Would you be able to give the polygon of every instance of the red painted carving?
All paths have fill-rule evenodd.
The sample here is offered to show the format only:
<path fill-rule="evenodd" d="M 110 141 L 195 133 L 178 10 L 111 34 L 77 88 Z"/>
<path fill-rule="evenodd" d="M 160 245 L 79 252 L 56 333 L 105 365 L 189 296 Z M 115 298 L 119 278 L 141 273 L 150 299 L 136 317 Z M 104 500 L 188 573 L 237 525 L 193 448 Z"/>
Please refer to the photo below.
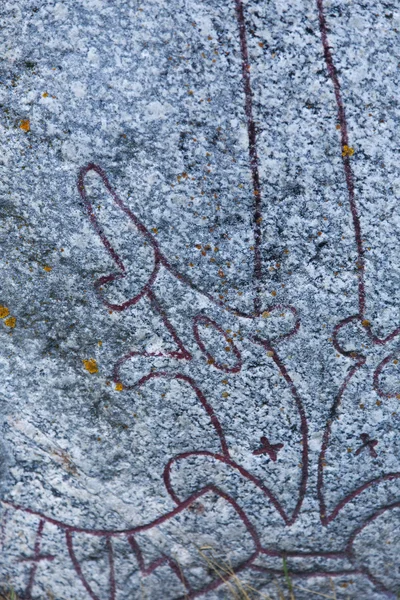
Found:
<path fill-rule="evenodd" d="M 199 597 L 222 584 L 222 580 L 217 578 L 200 589 L 194 589 L 175 561 L 164 555 L 147 565 L 136 536 L 168 521 L 188 509 L 195 508 L 206 494 L 213 493 L 228 503 L 246 529 L 255 549 L 234 571 L 239 572 L 246 568 L 278 574 L 283 572 L 254 564 L 261 555 L 284 558 L 322 558 L 354 561 L 353 543 L 366 526 L 386 511 L 400 506 L 400 502 L 379 508 L 353 531 L 347 545 L 342 552 L 284 552 L 264 547 L 260 540 L 260 532 L 237 500 L 216 485 L 206 485 L 186 498 L 180 498 L 172 483 L 171 472 L 174 465 L 189 458 L 206 457 L 230 468 L 255 487 L 275 509 L 282 519 L 283 526 L 291 526 L 299 516 L 307 489 L 309 471 L 307 418 L 300 395 L 278 351 L 278 346 L 296 334 L 301 326 L 295 307 L 276 305 L 263 308 L 270 313 L 285 310 L 294 316 L 294 324 L 291 330 L 272 340 L 254 336 L 247 341 L 266 350 L 290 392 L 299 418 L 302 448 L 301 477 L 295 509 L 289 514 L 269 486 L 233 459 L 220 419 L 197 381 L 176 369 L 176 361 L 191 362 L 193 358 L 154 291 L 155 284 L 162 268 L 179 281 L 234 317 L 253 320 L 261 316 L 260 284 L 262 273 L 261 248 L 261 196 L 256 133 L 253 115 L 251 82 L 244 13 L 242 0 L 234 0 L 240 40 L 245 107 L 249 142 L 249 164 L 253 183 L 254 283 L 253 312 L 246 313 L 226 304 L 206 290 L 201 289 L 186 275 L 180 272 L 170 263 L 153 235 L 116 193 L 103 169 L 92 163 L 81 169 L 78 180 L 78 189 L 93 227 L 116 266 L 117 272 L 99 278 L 94 285 L 97 295 L 108 309 L 123 312 L 141 301 L 147 302 L 148 310 L 159 316 L 176 346 L 174 351 L 158 353 L 132 351 L 119 358 L 113 369 L 114 382 L 123 383 L 125 392 L 140 388 L 153 379 L 174 380 L 192 389 L 218 438 L 220 449 L 216 452 L 198 450 L 167 457 L 163 474 L 165 487 L 176 506 L 170 511 L 145 524 L 122 531 L 89 529 L 74 526 L 7 501 L 8 508 L 38 516 L 39 522 L 33 557 L 20 559 L 32 562 L 25 596 L 31 598 L 38 563 L 55 557 L 39 553 L 46 524 L 54 525 L 64 532 L 66 546 L 77 576 L 92 600 L 99 600 L 85 577 L 74 549 L 74 534 L 80 533 L 104 539 L 108 558 L 110 600 L 115 600 L 118 586 L 115 573 L 113 540 L 124 537 L 128 542 L 139 569 L 145 577 L 163 565 L 169 567 L 185 588 L 188 600 Z M 342 499 L 328 515 L 324 466 L 331 439 L 332 426 L 345 393 L 352 379 L 366 363 L 366 356 L 360 350 L 348 351 L 340 344 L 340 336 L 346 327 L 361 326 L 373 346 L 385 346 L 400 335 L 400 326 L 384 339 L 376 337 L 369 322 L 365 320 L 366 305 L 364 252 L 359 212 L 355 197 L 354 178 L 349 155 L 343 151 L 343 162 L 357 251 L 358 283 L 358 313 L 339 322 L 333 331 L 333 345 L 340 354 L 351 360 L 352 364 L 334 399 L 324 433 L 318 468 L 318 494 L 321 522 L 325 527 L 336 518 L 345 506 L 370 487 L 399 478 L 400 473 L 392 473 L 367 481 Z M 86 191 L 85 178 L 90 171 L 99 176 L 116 207 L 125 214 L 145 239 L 153 253 L 153 267 L 148 279 L 139 292 L 121 304 L 107 302 L 103 294 L 103 287 L 127 276 L 126 266 L 101 227 Z M 197 314 L 190 327 L 199 348 L 208 360 L 211 368 L 235 375 L 241 371 L 243 364 L 240 342 L 235 343 L 215 320 L 204 314 Z M 341 149 L 349 145 L 348 129 L 339 80 L 328 39 L 323 0 L 316 0 L 324 55 L 328 72 L 333 84 L 341 130 Z M 202 326 L 210 326 L 229 348 L 233 364 L 221 363 L 211 354 L 200 332 Z M 293 577 L 316 577 L 363 573 L 380 589 L 385 589 L 366 569 L 358 567 L 347 571 L 342 569 L 321 571 L 290 571 Z M 127 362 L 140 358 L 149 362 L 149 372 L 133 383 L 123 381 L 122 368 Z M 252 454 L 257 456 L 266 454 L 275 463 L 284 443 L 272 444 L 266 436 L 261 436 L 261 445 Z M 379 377 L 394 355 L 390 354 L 379 363 L 374 372 L 373 385 L 380 397 L 390 398 L 393 394 L 382 389 Z M 364 432 L 361 436 L 362 444 L 354 454 L 367 451 L 372 458 L 378 457 L 375 448 L 378 442 Z M 152 361 L 161 357 L 172 360 L 173 370 L 151 370 Z"/>

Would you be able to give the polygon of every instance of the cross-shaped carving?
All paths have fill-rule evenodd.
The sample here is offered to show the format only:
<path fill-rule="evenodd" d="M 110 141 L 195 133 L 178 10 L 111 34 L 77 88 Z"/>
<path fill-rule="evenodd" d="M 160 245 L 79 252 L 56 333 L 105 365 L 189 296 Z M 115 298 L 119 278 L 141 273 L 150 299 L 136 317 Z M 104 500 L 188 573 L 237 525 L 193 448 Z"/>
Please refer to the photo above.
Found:
<path fill-rule="evenodd" d="M 355 453 L 356 457 L 360 454 L 363 449 L 368 448 L 371 456 L 375 458 L 376 456 L 377 458 L 377 453 L 374 448 L 378 443 L 378 441 L 376 440 L 370 439 L 368 434 L 364 433 L 360 435 L 360 437 L 364 443 L 359 447 Z"/>
<path fill-rule="evenodd" d="M 254 455 L 268 454 L 272 461 L 276 462 L 277 458 L 277 454 L 283 447 L 283 443 L 273 444 L 270 443 L 267 437 L 263 436 L 260 439 L 261 443 L 261 447 L 254 451 L 253 454 Z"/>

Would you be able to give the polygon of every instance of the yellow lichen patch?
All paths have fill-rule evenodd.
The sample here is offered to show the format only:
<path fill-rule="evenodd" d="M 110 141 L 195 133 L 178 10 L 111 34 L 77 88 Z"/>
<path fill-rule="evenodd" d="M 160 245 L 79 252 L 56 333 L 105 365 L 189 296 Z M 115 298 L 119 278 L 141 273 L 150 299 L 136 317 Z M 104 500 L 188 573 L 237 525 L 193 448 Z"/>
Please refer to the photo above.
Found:
<path fill-rule="evenodd" d="M 98 342 L 98 346 L 101 347 L 103 342 L 100 340 Z"/>
<path fill-rule="evenodd" d="M 222 395 L 223 398 L 225 398 L 229 397 L 229 393 L 227 392 L 223 392 Z"/>
<path fill-rule="evenodd" d="M 52 269 L 52 267 L 47 265 L 46 264 L 43 268 L 46 272 L 50 272 Z"/>
<path fill-rule="evenodd" d="M 16 317 L 8 317 L 4 322 L 7 327 L 14 328 L 16 325 Z"/>
<path fill-rule="evenodd" d="M 365 327 L 369 327 L 371 323 L 370 322 L 369 320 L 365 319 L 362 322 L 362 326 Z"/>
<path fill-rule="evenodd" d="M 272 357 L 274 356 L 274 352 L 272 351 L 268 351 L 267 354 L 267 356 Z"/>
<path fill-rule="evenodd" d="M 271 295 L 275 297 L 277 294 L 277 293 L 274 289 L 272 292 L 271 290 Z"/>
<path fill-rule="evenodd" d="M 2 319 L 6 318 L 9 314 L 9 309 L 5 306 L 0 306 L 0 319 Z"/>
<path fill-rule="evenodd" d="M 115 386 L 115 390 L 118 391 L 123 391 L 124 387 L 122 383 L 121 382 L 117 382 Z"/>
<path fill-rule="evenodd" d="M 342 157 L 352 156 L 354 153 L 354 148 L 347 146 L 349 145 L 344 145 L 342 151 Z"/>
<path fill-rule="evenodd" d="M 47 98 L 49 96 L 48 92 L 44 92 L 43 94 L 42 92 L 42 97 L 45 98 Z"/>
<path fill-rule="evenodd" d="M 97 361 L 94 359 L 85 359 L 83 360 L 84 368 L 91 374 L 93 374 L 98 372 L 98 368 Z"/>
<path fill-rule="evenodd" d="M 28 119 L 24 119 L 20 121 L 20 129 L 26 132 L 29 132 L 30 130 L 30 120 Z"/>
<path fill-rule="evenodd" d="M 268 318 L 270 316 L 270 312 L 266 311 L 265 310 L 262 314 L 263 319 L 264 318 Z"/>

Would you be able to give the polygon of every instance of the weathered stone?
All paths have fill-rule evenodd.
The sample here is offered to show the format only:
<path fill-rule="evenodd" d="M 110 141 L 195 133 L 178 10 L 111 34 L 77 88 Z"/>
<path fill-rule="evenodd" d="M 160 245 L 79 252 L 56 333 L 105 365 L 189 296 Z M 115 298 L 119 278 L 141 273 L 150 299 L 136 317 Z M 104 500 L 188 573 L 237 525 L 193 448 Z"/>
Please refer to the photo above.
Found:
<path fill-rule="evenodd" d="M 400 586 L 399 355 L 399 221 L 396 202 L 399 194 L 398 103 L 400 10 L 394 3 L 351 0 L 230 1 L 156 0 L 73 0 L 63 3 L 16 0 L 2 5 L 1 142 L 0 439 L 0 585 L 12 586 L 22 598 L 63 600 L 225 598 L 245 587 L 276 599 L 278 585 L 307 600 L 315 593 L 338 598 L 395 598 Z"/>

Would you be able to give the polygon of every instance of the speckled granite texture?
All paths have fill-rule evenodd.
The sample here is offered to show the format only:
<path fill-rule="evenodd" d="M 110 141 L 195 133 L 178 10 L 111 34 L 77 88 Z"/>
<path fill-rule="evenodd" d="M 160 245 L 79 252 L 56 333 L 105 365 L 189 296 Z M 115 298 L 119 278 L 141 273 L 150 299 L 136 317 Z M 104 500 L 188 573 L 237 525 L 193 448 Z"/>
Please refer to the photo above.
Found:
<path fill-rule="evenodd" d="M 338 600 L 396 598 L 400 587 L 400 380 L 399 139 L 400 9 L 397 2 L 373 0 L 6 0 L 1 4 L 0 267 L 0 585 L 12 586 L 25 600 L 162 600 L 231 598 L 238 580 L 274 600 L 285 583 L 284 564 L 293 582 L 296 600 L 310 600 L 313 591 Z"/>

